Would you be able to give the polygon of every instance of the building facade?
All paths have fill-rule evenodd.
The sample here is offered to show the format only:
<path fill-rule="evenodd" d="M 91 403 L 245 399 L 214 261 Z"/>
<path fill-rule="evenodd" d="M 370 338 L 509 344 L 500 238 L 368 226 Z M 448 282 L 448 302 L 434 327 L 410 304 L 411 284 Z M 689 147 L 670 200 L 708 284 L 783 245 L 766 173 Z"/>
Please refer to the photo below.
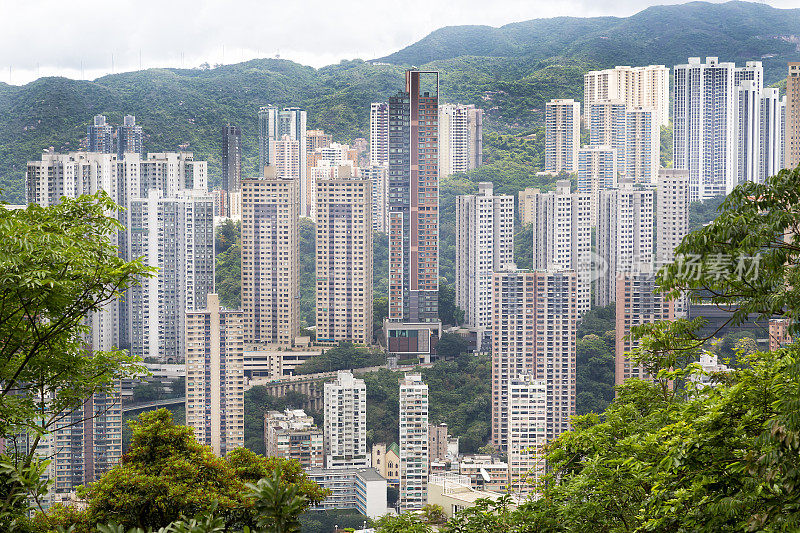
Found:
<path fill-rule="evenodd" d="M 389 162 L 389 104 L 385 102 L 371 103 L 370 114 L 370 137 L 369 141 L 370 157 L 370 166 L 386 166 Z"/>
<path fill-rule="evenodd" d="M 788 65 L 788 73 L 786 87 L 786 93 L 784 139 L 784 164 L 786 168 L 793 169 L 800 164 L 800 62 L 790 62 Z"/>
<path fill-rule="evenodd" d="M 577 183 L 577 192 L 590 195 L 591 215 L 591 226 L 597 226 L 597 216 L 599 205 L 600 192 L 617 186 L 618 172 L 616 152 L 612 147 L 604 145 L 590 147 L 583 147 L 578 152 Z"/>
<path fill-rule="evenodd" d="M 339 370 L 336 381 L 324 383 L 324 429 L 325 463 L 326 468 L 342 468 L 365 467 L 369 465 L 369 457 L 367 453 L 366 430 L 366 387 L 363 380 L 354 378 L 352 372 Z"/>
<path fill-rule="evenodd" d="M 580 144 L 580 103 L 570 99 L 556 99 L 547 102 L 545 118 L 545 172 L 556 174 L 560 172 L 574 173 L 577 167 L 578 151 Z"/>
<path fill-rule="evenodd" d="M 587 193 L 571 193 L 569 180 L 557 181 L 555 192 L 541 193 L 535 188 L 530 196 L 529 210 L 533 233 L 533 256 L 532 265 L 534 270 L 572 270 L 576 273 L 577 285 L 577 311 L 579 318 L 590 309 L 592 259 L 591 254 L 592 245 L 591 238 L 591 196 Z"/>
<path fill-rule="evenodd" d="M 241 236 L 242 274 L 241 302 L 245 320 L 247 341 L 291 345 L 299 334 L 298 301 L 299 297 L 298 278 L 298 220 L 300 207 L 299 184 L 296 179 L 277 177 L 273 167 L 267 166 L 264 178 L 246 179 L 242 182 L 242 231 Z"/>
<path fill-rule="evenodd" d="M 627 109 L 626 116 L 626 133 L 627 137 L 626 146 L 626 153 L 624 173 L 628 178 L 633 179 L 635 183 L 656 184 L 660 163 L 660 129 L 657 112 L 651 108 L 636 107 Z"/>
<path fill-rule="evenodd" d="M 372 343 L 373 331 L 373 262 L 372 185 L 371 180 L 349 176 L 349 167 L 340 167 L 339 177 L 332 179 L 316 181 L 316 338 L 318 342 L 351 342 L 357 344 L 368 345 Z"/>
<path fill-rule="evenodd" d="M 439 171 L 441 175 L 449 175 L 459 172 L 465 172 L 476 168 L 482 164 L 483 154 L 482 132 L 483 128 L 483 111 L 473 105 L 453 104 L 440 104 L 439 109 Z"/>
<path fill-rule="evenodd" d="M 309 207 L 306 200 L 308 196 L 307 169 L 307 112 L 299 108 L 291 107 L 278 110 L 274 105 L 262 106 L 259 110 L 259 169 L 269 166 L 274 166 L 279 177 L 289 171 L 287 166 L 291 160 L 292 173 L 298 177 L 300 190 L 301 212 L 302 216 L 309 216 Z M 286 151 L 291 149 L 282 143 L 287 140 L 296 142 L 296 153 L 293 145 L 290 159 Z"/>
<path fill-rule="evenodd" d="M 456 305 L 465 312 L 464 319 L 468 327 L 481 328 L 487 331 L 491 329 L 491 288 L 493 271 L 501 270 L 514 261 L 514 198 L 508 195 L 494 195 L 492 183 L 482 182 L 478 184 L 478 194 L 457 196 L 456 206 Z"/>
<path fill-rule="evenodd" d="M 243 368 L 244 324 L 242 312 L 221 309 L 217 294 L 209 294 L 207 310 L 186 312 L 186 424 L 194 429 L 194 435 L 198 442 L 211 447 L 216 455 L 221 456 L 244 445 L 244 372 Z"/>
<path fill-rule="evenodd" d="M 241 129 L 237 126 L 228 124 L 222 128 L 222 189 L 227 192 L 234 192 L 241 190 Z"/>
<path fill-rule="evenodd" d="M 659 126 L 667 126 L 669 122 L 669 69 L 663 65 L 650 65 L 642 67 L 618 66 L 614 68 L 589 72 L 584 75 L 584 108 L 588 108 L 590 104 L 606 100 L 621 100 L 630 108 L 641 107 L 650 108 L 656 111 Z"/>
<path fill-rule="evenodd" d="M 401 512 L 421 509 L 427 502 L 427 486 L 429 462 L 428 411 L 428 386 L 424 384 L 420 374 L 407 374 L 400 380 L 399 397 L 399 427 L 400 481 L 399 507 Z"/>
<path fill-rule="evenodd" d="M 628 138 L 627 133 L 627 108 L 625 102 L 620 100 L 606 100 L 590 104 L 586 110 L 590 135 L 589 147 L 608 146 L 615 150 L 616 166 L 619 171 L 624 173 L 627 168 L 626 147 Z"/>
<path fill-rule="evenodd" d="M 269 411 L 264 414 L 264 434 L 266 457 L 279 457 L 298 461 L 304 469 L 324 467 L 324 444 L 323 433 L 314 423 L 313 418 L 300 409 L 287 409 L 283 412 Z"/>
<path fill-rule="evenodd" d="M 548 413 L 546 380 L 533 378 L 533 374 L 524 374 L 510 380 L 508 387 L 508 446 L 509 492 L 520 498 L 524 498 L 536 492 L 538 483 L 546 472 L 544 447 L 547 442 L 547 419 Z"/>
<path fill-rule="evenodd" d="M 675 250 L 689 230 L 689 174 L 687 170 L 665 169 L 659 171 L 658 183 L 656 191 L 656 256 L 655 260 L 658 267 L 673 262 L 675 257 Z"/>

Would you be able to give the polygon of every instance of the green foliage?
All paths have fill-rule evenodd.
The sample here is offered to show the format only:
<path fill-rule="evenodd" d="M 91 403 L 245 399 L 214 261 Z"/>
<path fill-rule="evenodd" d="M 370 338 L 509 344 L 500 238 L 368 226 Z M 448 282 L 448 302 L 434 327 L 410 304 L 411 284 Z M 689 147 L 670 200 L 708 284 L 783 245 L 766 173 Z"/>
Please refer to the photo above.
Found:
<path fill-rule="evenodd" d="M 307 501 L 292 511 L 300 514 L 307 503 L 315 503 L 324 498 L 325 492 L 307 478 L 297 462 L 276 458 L 263 458 L 244 448 L 232 451 L 224 458 L 215 457 L 209 448 L 201 445 L 194 439 L 191 428 L 174 424 L 168 411 L 162 409 L 140 415 L 137 421 L 132 422 L 133 437 L 131 446 L 123 461 L 96 482 L 80 490 L 80 496 L 88 502 L 86 509 L 79 512 L 58 507 L 38 520 L 50 527 L 75 525 L 78 531 L 89 531 L 93 524 L 114 522 L 125 527 L 156 528 L 163 527 L 180 518 L 211 510 L 229 527 L 255 525 L 264 509 L 259 496 L 250 494 L 245 489 L 247 483 L 256 483 L 263 478 L 274 478 L 276 473 L 287 487 L 294 487 Z"/>
<path fill-rule="evenodd" d="M 719 213 L 719 209 L 725 198 L 724 196 L 719 196 L 702 201 L 698 201 L 690 203 L 689 210 L 689 228 L 692 232 L 699 229 L 716 218 Z"/>
<path fill-rule="evenodd" d="M 447 360 L 455 359 L 462 355 L 468 353 L 469 343 L 465 337 L 454 333 L 444 333 L 437 344 L 437 357 Z"/>
<path fill-rule="evenodd" d="M 309 359 L 295 369 L 295 375 L 311 374 L 341 370 L 372 367 L 386 364 L 386 357 L 382 351 L 363 347 L 356 347 L 352 343 L 342 342 L 339 346 L 327 349 L 320 355 Z"/>
<path fill-rule="evenodd" d="M 40 499 L 47 493 L 49 482 L 45 476 L 46 471 L 50 461 L 35 456 L 28 462 L 21 462 L 10 456 L 0 453 L 0 530 L 7 531 L 21 530 L 28 526 L 27 515 L 32 510 L 34 505 L 40 505 Z"/>
<path fill-rule="evenodd" d="M 614 341 L 613 336 L 606 336 L 602 338 L 592 333 L 577 340 L 576 365 L 577 369 L 576 384 L 576 414 L 586 414 L 590 412 L 603 413 L 614 397 Z"/>
<path fill-rule="evenodd" d="M 256 484 L 249 483 L 245 486 L 250 490 L 255 499 L 254 508 L 257 514 L 257 526 L 266 533 L 298 533 L 301 526 L 299 519 L 300 514 L 304 511 L 308 503 L 306 498 L 300 493 L 297 485 L 286 483 L 282 478 L 281 468 L 277 467 L 273 472 L 271 476 L 260 479 Z"/>
<path fill-rule="evenodd" d="M 671 168 L 673 165 L 673 126 L 671 122 L 666 126 L 661 126 L 660 131 L 660 165 L 664 168 Z"/>
<path fill-rule="evenodd" d="M 380 518 L 375 524 L 378 533 L 431 533 L 432 529 L 421 515 L 413 513 L 405 513 L 396 516 L 388 515 Z"/>
<path fill-rule="evenodd" d="M 315 325 L 316 317 L 316 232 L 315 225 L 309 218 L 300 218 L 298 230 L 299 246 L 299 274 L 298 283 L 300 294 L 299 315 L 302 328 Z"/>
<path fill-rule="evenodd" d="M 117 257 L 117 247 L 111 240 L 122 227 L 111 215 L 118 208 L 105 193 L 65 200 L 54 206 L 44 208 L 33 204 L 24 210 L 0 209 L 0 438 L 7 438 L 10 446 L 18 434 L 31 434 L 31 444 L 24 449 L 26 456 L 15 459 L 30 466 L 38 443 L 64 413 L 79 409 L 91 394 L 113 394 L 117 380 L 145 372 L 138 359 L 120 351 L 86 351 L 86 336 L 91 333 L 85 316 L 101 311 L 141 276 L 149 276 L 152 270 L 138 261 L 127 262 Z"/>
<path fill-rule="evenodd" d="M 220 254 L 226 251 L 235 244 L 240 243 L 241 231 L 241 223 L 232 221 L 231 219 L 226 219 L 223 223 L 216 227 L 215 232 L 215 254 Z"/>
<path fill-rule="evenodd" d="M 439 318 L 444 325 L 460 325 L 464 319 L 464 311 L 457 307 L 455 300 L 455 292 L 452 286 L 440 282 L 438 295 L 439 305 Z"/>
<path fill-rule="evenodd" d="M 324 511 L 312 510 L 306 512 L 300 516 L 300 520 L 303 533 L 331 533 L 337 525 L 339 529 L 361 529 L 365 522 L 369 523 L 371 521 L 366 516 L 359 513 L 353 509 L 344 509 L 342 510 L 328 510 Z"/>
<path fill-rule="evenodd" d="M 216 290 L 219 296 L 221 305 L 229 309 L 239 309 L 241 305 L 241 245 L 239 241 L 231 245 L 225 250 L 215 256 L 215 284 Z"/>

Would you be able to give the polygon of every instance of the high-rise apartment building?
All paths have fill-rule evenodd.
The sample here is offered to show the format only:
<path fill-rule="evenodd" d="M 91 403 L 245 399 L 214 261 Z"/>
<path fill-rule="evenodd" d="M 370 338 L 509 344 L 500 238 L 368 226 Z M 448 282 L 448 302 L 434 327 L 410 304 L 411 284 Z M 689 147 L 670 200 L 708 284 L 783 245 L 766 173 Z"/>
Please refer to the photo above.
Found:
<path fill-rule="evenodd" d="M 194 435 L 198 442 L 211 447 L 215 455 L 224 455 L 236 448 L 244 446 L 244 367 L 243 356 L 245 325 L 242 312 L 221 309 L 217 294 L 208 294 L 206 310 L 186 312 L 186 424 L 194 429 Z"/>
<path fill-rule="evenodd" d="M 259 110 L 259 169 L 269 166 L 275 166 L 279 177 L 290 170 L 298 177 L 300 190 L 300 213 L 304 216 L 309 216 L 310 210 L 307 200 L 308 195 L 307 172 L 307 112 L 299 108 L 292 107 L 279 110 L 273 106 L 262 106 Z M 287 162 L 289 148 L 284 143 L 285 137 L 292 141 L 296 141 L 296 153 L 291 151 L 291 162 Z"/>
<path fill-rule="evenodd" d="M 299 297 L 298 278 L 298 222 L 300 203 L 299 184 L 296 179 L 276 176 L 274 167 L 266 166 L 263 178 L 243 179 L 242 184 L 242 232 L 241 236 L 242 274 L 241 300 L 246 328 L 246 338 L 250 341 L 291 345 L 299 333 L 298 302 Z"/>
<path fill-rule="evenodd" d="M 627 107 L 642 107 L 654 109 L 657 115 L 659 127 L 669 125 L 669 69 L 663 65 L 650 65 L 642 67 L 618 66 L 614 68 L 597 71 L 590 71 L 584 75 L 584 108 L 588 108 L 590 104 L 606 100 L 620 100 L 625 103 Z"/>
<path fill-rule="evenodd" d="M 406 74 L 406 88 L 389 99 L 389 179 L 388 196 L 389 218 L 389 314 L 385 329 L 390 354 L 401 350 L 408 353 L 430 354 L 440 334 L 438 318 L 439 231 L 438 192 L 438 73 L 409 70 Z"/>
<path fill-rule="evenodd" d="M 388 170 L 387 166 L 372 166 L 359 168 L 360 175 L 364 178 L 369 180 L 372 185 L 372 216 L 373 232 L 387 233 L 388 229 Z"/>
<path fill-rule="evenodd" d="M 616 299 L 616 283 L 619 273 L 633 271 L 647 265 L 653 265 L 653 219 L 654 195 L 652 189 L 636 188 L 631 180 L 625 179 L 620 181 L 618 188 L 601 191 L 599 202 L 597 234 L 597 252 L 598 258 L 595 302 L 599 307 L 608 305 Z"/>
<path fill-rule="evenodd" d="M 439 109 L 439 171 L 441 175 L 449 175 L 474 169 L 482 164 L 483 152 L 482 140 L 483 122 L 483 111 L 473 105 L 453 104 L 440 104 Z"/>
<path fill-rule="evenodd" d="M 279 457 L 298 461 L 304 469 L 324 467 L 324 441 L 323 432 L 315 425 L 312 417 L 307 415 L 302 409 L 287 409 L 283 412 L 271 411 L 264 414 L 265 449 L 267 457 Z"/>
<path fill-rule="evenodd" d="M 627 109 L 624 101 L 616 100 L 606 100 L 590 104 L 586 110 L 590 135 L 589 147 L 608 146 L 615 150 L 617 170 L 625 173 L 626 169 L 627 119 Z"/>
<path fill-rule="evenodd" d="M 577 311 L 579 318 L 590 309 L 591 279 L 592 260 L 591 255 L 591 199 L 589 193 L 571 192 L 570 181 L 557 181 L 555 192 L 542 193 L 536 188 L 530 196 L 529 210 L 533 233 L 533 258 L 532 266 L 534 270 L 572 270 L 576 272 L 577 288 Z"/>
<path fill-rule="evenodd" d="M 795 169 L 800 163 L 800 62 L 790 62 L 788 65 L 788 74 L 786 84 L 785 122 L 784 145 L 784 164 L 786 168 Z"/>
<path fill-rule="evenodd" d="M 660 169 L 656 194 L 656 247 L 655 262 L 657 267 L 673 262 L 675 257 L 675 250 L 689 230 L 689 174 L 687 170 L 671 169 Z"/>
<path fill-rule="evenodd" d="M 307 139 L 307 153 L 309 156 L 319 149 L 329 147 L 332 142 L 332 135 L 324 133 L 324 130 L 308 130 L 306 135 Z"/>
<path fill-rule="evenodd" d="M 689 58 L 689 63 L 675 66 L 675 83 L 673 153 L 675 168 L 689 169 L 691 201 L 701 200 L 726 194 L 732 190 L 736 183 L 736 89 L 743 81 L 752 80 L 754 89 L 760 91 L 763 85 L 763 70 L 760 62 L 748 62 L 745 67 L 736 68 L 734 63 L 719 62 L 717 57 L 710 57 L 702 64 L 699 58 Z"/>
<path fill-rule="evenodd" d="M 570 99 L 555 99 L 546 103 L 545 130 L 545 171 L 554 174 L 561 172 L 573 172 L 577 169 L 578 150 L 580 146 L 580 103 Z"/>
<path fill-rule="evenodd" d="M 578 152 L 577 181 L 577 192 L 590 195 L 591 215 L 591 225 L 596 227 L 600 192 L 607 189 L 615 187 L 617 183 L 618 173 L 616 150 L 611 147 L 604 145 L 589 147 L 583 147 Z"/>
<path fill-rule="evenodd" d="M 241 131 L 239 127 L 228 124 L 222 128 L 222 189 L 227 192 L 234 192 L 241 190 Z"/>
<path fill-rule="evenodd" d="M 545 380 L 548 410 L 544 437 L 549 441 L 570 429 L 570 418 L 575 414 L 576 342 L 577 307 L 576 303 L 577 281 L 574 271 L 526 271 L 510 270 L 494 273 L 493 288 L 492 363 L 492 443 L 503 451 L 509 451 L 510 413 L 510 386 L 513 381 L 529 374 L 534 380 Z"/>
<path fill-rule="evenodd" d="M 113 129 L 111 125 L 107 123 L 106 116 L 102 115 L 96 115 L 93 120 L 93 124 L 87 127 L 87 147 L 89 152 L 106 153 L 114 153 L 113 133 Z"/>
<path fill-rule="evenodd" d="M 767 178 L 774 175 L 783 167 L 785 100 L 780 97 L 778 89 L 760 88 L 759 83 L 753 80 L 744 80 L 736 89 L 735 123 L 737 128 L 735 149 L 736 163 L 735 185 L 750 181 L 762 183 Z"/>
<path fill-rule="evenodd" d="M 135 116 L 131 115 L 126 115 L 123 119 L 123 124 L 117 127 L 116 134 L 116 152 L 121 160 L 126 153 L 133 153 L 144 154 L 143 145 L 143 132 L 142 127 L 136 125 Z"/>
<path fill-rule="evenodd" d="M 465 324 L 473 328 L 478 328 L 487 333 L 491 330 L 491 289 L 493 272 L 503 269 L 514 262 L 514 196 L 504 195 L 494 195 L 492 183 L 482 182 L 478 184 L 478 194 L 458 196 L 456 206 L 456 305 L 465 312 Z"/>
<path fill-rule="evenodd" d="M 428 415 L 429 411 L 428 398 L 428 385 L 423 382 L 420 374 L 406 374 L 399 382 L 399 433 L 400 479 L 399 507 L 401 512 L 421 509 L 427 502 L 427 487 L 429 463 Z"/>
<path fill-rule="evenodd" d="M 366 424 L 366 388 L 364 380 L 355 378 L 350 371 L 338 371 L 336 381 L 324 383 L 324 432 L 325 464 L 326 468 L 348 468 L 368 466 L 369 460 L 367 453 Z"/>
<path fill-rule="evenodd" d="M 339 342 L 344 341 L 366 345 L 371 344 L 373 335 L 373 272 L 372 185 L 371 180 L 350 175 L 350 167 L 340 167 L 338 177 L 316 181 L 316 338 L 318 342 Z"/>
<path fill-rule="evenodd" d="M 784 149 L 785 142 L 784 135 L 785 131 L 786 97 L 780 97 L 779 90 L 775 88 L 767 88 L 762 90 L 759 109 L 760 134 L 759 157 L 760 161 L 759 176 L 760 182 L 776 174 L 784 167 L 785 154 Z"/>
<path fill-rule="evenodd" d="M 206 295 L 214 292 L 214 249 L 213 198 L 207 192 L 183 190 L 174 198 L 162 198 L 158 189 L 150 189 L 147 198 L 132 199 L 126 213 L 128 233 L 129 257 L 140 257 L 147 265 L 158 269 L 151 277 L 143 279 L 128 290 L 124 303 L 127 307 L 127 337 L 130 341 L 130 352 L 145 359 L 152 358 L 165 363 L 179 363 L 184 361 L 185 351 L 184 347 L 186 312 L 206 309 Z"/>
<path fill-rule="evenodd" d="M 524 374 L 509 380 L 508 391 L 508 445 L 507 449 L 509 476 L 509 492 L 515 496 L 524 498 L 535 491 L 536 485 L 545 474 L 546 466 L 544 446 L 547 442 L 547 427 L 548 405 L 547 385 L 545 379 L 535 379 L 534 374 Z"/>
<path fill-rule="evenodd" d="M 389 161 L 389 104 L 384 102 L 371 103 L 370 114 L 370 137 L 369 141 L 370 157 L 370 166 L 381 166 L 388 165 Z"/>
<path fill-rule="evenodd" d="M 526 225 L 533 222 L 533 217 L 532 204 L 535 200 L 536 196 L 541 191 L 537 188 L 530 187 L 523 190 L 520 190 L 518 194 L 518 211 L 520 220 L 522 225 Z"/>
<path fill-rule="evenodd" d="M 625 175 L 636 183 L 655 184 L 660 166 L 660 126 L 658 122 L 658 114 L 653 108 L 629 107 L 626 113 L 626 136 L 627 134 L 625 165 L 624 171 Z"/>
<path fill-rule="evenodd" d="M 626 379 L 633 377 L 645 379 L 649 377 L 642 366 L 632 361 L 627 355 L 630 351 L 638 346 L 638 341 L 628 338 L 632 327 L 662 320 L 674 320 L 674 306 L 673 302 L 664 298 L 663 294 L 656 292 L 657 286 L 653 270 L 646 265 L 637 271 L 622 272 L 617 280 L 616 287 L 615 368 L 615 385 L 622 385 Z"/>

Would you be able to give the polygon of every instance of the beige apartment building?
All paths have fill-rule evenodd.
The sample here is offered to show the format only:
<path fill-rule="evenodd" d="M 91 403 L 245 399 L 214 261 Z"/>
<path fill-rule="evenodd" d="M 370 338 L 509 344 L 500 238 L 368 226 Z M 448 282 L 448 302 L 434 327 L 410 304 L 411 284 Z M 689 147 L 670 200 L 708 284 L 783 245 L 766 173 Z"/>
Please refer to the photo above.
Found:
<path fill-rule="evenodd" d="M 288 177 L 277 177 L 274 167 L 268 166 L 264 168 L 265 177 L 242 180 L 242 197 L 241 270 L 242 278 L 241 299 L 247 341 L 291 345 L 299 333 L 298 304 L 299 300 L 298 277 L 298 221 L 300 206 L 299 180 Z"/>

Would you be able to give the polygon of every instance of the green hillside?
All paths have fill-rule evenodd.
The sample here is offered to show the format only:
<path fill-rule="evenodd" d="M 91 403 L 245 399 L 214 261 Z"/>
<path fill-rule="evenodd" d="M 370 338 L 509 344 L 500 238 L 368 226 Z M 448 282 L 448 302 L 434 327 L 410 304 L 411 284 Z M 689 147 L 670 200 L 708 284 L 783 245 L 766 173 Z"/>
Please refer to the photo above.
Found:
<path fill-rule="evenodd" d="M 246 176 L 257 172 L 257 109 L 266 104 L 301 106 L 309 110 L 309 126 L 323 128 L 341 142 L 368 135 L 369 102 L 385 99 L 403 86 L 403 72 L 408 63 L 441 72 L 441 101 L 475 103 L 486 111 L 485 129 L 489 132 L 522 132 L 539 126 L 545 101 L 555 97 L 582 98 L 582 74 L 590 69 L 622 64 L 681 63 L 690 55 L 714 55 L 739 62 L 761 58 L 765 63 L 768 83 L 776 83 L 784 76 L 787 59 L 799 59 L 800 10 L 778 10 L 762 4 L 732 2 L 725 4 L 694 3 L 650 8 L 628 18 L 555 18 L 521 22 L 497 28 L 474 26 L 444 28 L 383 60 L 397 64 L 375 64 L 357 59 L 318 69 L 283 60 L 261 59 L 209 69 L 155 69 L 106 76 L 90 82 L 46 77 L 21 87 L 0 85 L 0 200 L 23 202 L 25 164 L 50 146 L 61 152 L 80 148 L 84 142 L 85 128 L 95 114 L 105 113 L 112 123 L 120 123 L 124 114 L 133 113 L 144 129 L 146 151 L 167 151 L 186 143 L 199 159 L 208 160 L 211 185 L 220 182 L 221 127 L 228 122 L 241 126 L 243 138 L 243 169 Z"/>

